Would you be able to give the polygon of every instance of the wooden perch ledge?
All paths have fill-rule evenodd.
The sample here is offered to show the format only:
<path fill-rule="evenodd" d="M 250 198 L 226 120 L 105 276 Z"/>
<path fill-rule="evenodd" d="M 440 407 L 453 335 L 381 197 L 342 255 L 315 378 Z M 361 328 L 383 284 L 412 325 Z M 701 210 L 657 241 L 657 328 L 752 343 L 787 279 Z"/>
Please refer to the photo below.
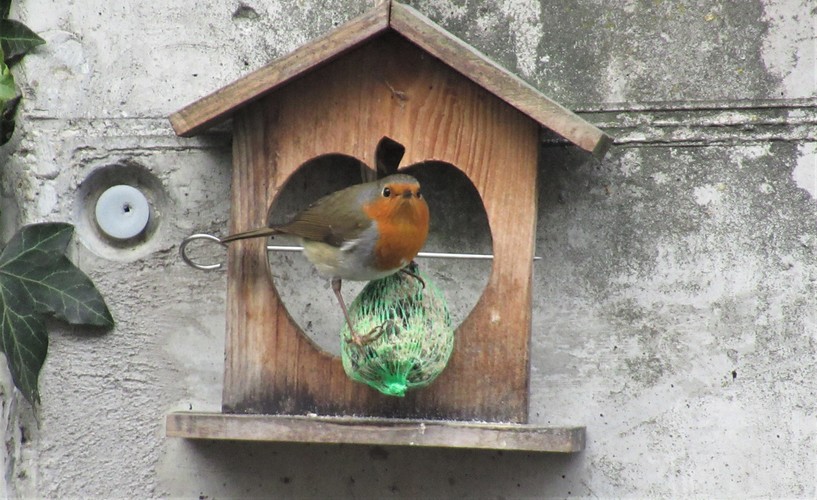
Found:
<path fill-rule="evenodd" d="M 213 413 L 175 412 L 166 417 L 167 436 L 197 439 L 317 443 L 342 443 L 372 445 L 390 445 L 505 450 L 568 453 L 583 451 L 585 443 L 585 427 L 558 428 L 519 424 L 486 423 L 428 420 L 388 419 L 382 418 L 272 415 L 248 415 Z"/>

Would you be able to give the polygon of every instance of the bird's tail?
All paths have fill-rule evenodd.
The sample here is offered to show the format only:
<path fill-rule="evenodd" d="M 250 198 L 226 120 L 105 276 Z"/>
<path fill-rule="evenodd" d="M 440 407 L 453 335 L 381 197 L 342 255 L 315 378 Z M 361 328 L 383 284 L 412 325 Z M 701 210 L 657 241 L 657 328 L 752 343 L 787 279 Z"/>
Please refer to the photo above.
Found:
<path fill-rule="evenodd" d="M 262 237 L 266 237 L 277 234 L 280 234 L 280 231 L 276 228 L 267 227 L 254 230 L 233 234 L 221 239 L 220 242 L 222 243 L 226 243 L 238 240 L 252 238 Z"/>

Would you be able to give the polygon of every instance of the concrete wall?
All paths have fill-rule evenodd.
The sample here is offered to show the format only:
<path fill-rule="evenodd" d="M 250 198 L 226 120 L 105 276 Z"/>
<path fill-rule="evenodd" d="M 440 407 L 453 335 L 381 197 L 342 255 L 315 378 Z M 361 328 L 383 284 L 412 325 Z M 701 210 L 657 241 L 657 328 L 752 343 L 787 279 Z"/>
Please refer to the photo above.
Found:
<path fill-rule="evenodd" d="M 602 163 L 562 144 L 543 142 L 537 246 L 545 261 L 536 264 L 530 413 L 535 424 L 587 425 L 587 451 L 572 456 L 348 446 L 195 442 L 164 438 L 163 415 L 175 409 L 217 410 L 220 404 L 225 306 L 223 274 L 195 272 L 177 259 L 179 240 L 196 231 L 224 234 L 228 212 L 230 137 L 216 132 L 194 139 L 176 139 L 165 118 L 169 113 L 368 9 L 366 1 L 225 0 L 141 2 L 14 0 L 11 13 L 49 41 L 14 70 L 25 95 L 14 140 L 0 151 L 2 166 L 2 234 L 6 239 L 22 223 L 69 220 L 78 226 L 74 258 L 104 293 L 119 326 L 104 336 L 53 323 L 49 356 L 41 378 L 42 405 L 35 414 L 15 393 L 2 367 L 2 496 L 19 497 L 372 497 L 762 496 L 811 497 L 817 495 L 817 112 L 815 9 L 811 0 L 651 1 L 415 0 L 414 7 L 615 136 L 618 143 Z M 104 166 L 151 186 L 160 225 L 150 240 L 136 248 L 114 249 L 89 231 L 82 185 Z M 450 295 L 470 285 L 461 276 L 445 286 Z M 331 293 L 318 284 L 314 294 Z"/>

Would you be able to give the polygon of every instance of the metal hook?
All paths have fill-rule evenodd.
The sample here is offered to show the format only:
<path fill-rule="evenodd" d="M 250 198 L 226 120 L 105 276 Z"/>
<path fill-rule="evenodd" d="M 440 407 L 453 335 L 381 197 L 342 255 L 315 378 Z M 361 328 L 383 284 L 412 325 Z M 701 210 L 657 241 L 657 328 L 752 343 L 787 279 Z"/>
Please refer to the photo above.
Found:
<path fill-rule="evenodd" d="M 218 237 L 204 233 L 192 235 L 184 239 L 180 245 L 179 252 L 182 259 L 185 263 L 194 268 L 200 270 L 217 270 L 222 268 L 222 264 L 197 264 L 187 255 L 186 250 L 188 244 L 195 240 L 206 240 L 216 242 L 225 247 L 228 247 Z M 462 259 L 488 260 L 493 259 L 493 255 L 487 254 L 442 253 L 438 252 L 420 252 L 417 257 L 425 258 Z M 303 251 L 303 247 L 297 246 L 282 246 L 268 245 L 266 248 L 268 252 L 272 251 L 295 252 Z M 538 261 L 543 258 L 536 256 L 533 261 Z"/>
<path fill-rule="evenodd" d="M 221 242 L 220 238 L 207 234 L 193 234 L 182 241 L 179 248 L 179 254 L 183 261 L 188 265 L 199 270 L 217 270 L 222 268 L 222 263 L 212 264 L 198 264 L 188 257 L 186 250 L 189 243 L 195 240 L 206 240 L 216 242 L 225 247 L 225 249 L 227 245 Z"/>

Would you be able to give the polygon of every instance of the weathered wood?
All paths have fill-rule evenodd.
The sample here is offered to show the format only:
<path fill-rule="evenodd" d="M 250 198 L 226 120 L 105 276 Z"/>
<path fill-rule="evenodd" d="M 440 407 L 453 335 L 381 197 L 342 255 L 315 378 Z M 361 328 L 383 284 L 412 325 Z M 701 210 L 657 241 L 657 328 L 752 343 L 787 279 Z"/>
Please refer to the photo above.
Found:
<path fill-rule="evenodd" d="M 481 300 L 457 332 L 455 350 L 447 369 L 435 383 L 404 398 L 389 398 L 347 378 L 338 359 L 319 351 L 297 327 L 281 303 L 270 278 L 263 241 L 238 242 L 228 251 L 228 328 L 223 405 L 224 412 L 348 414 L 414 418 L 527 422 L 528 374 L 532 266 L 536 213 L 536 182 L 539 124 L 396 34 L 385 35 L 312 72 L 235 114 L 232 233 L 266 224 L 266 210 L 287 178 L 304 162 L 325 153 L 343 153 L 374 165 L 373 148 L 384 134 L 406 146 L 404 165 L 430 160 L 445 161 L 463 170 L 483 197 L 493 237 L 495 257 L 491 276 Z"/>
<path fill-rule="evenodd" d="M 501 98 L 542 125 L 554 131 L 583 149 L 602 158 L 612 143 L 612 139 L 603 132 L 556 102 L 548 98 L 522 79 L 506 70 L 466 43 L 446 31 L 411 7 L 392 1 L 390 20 L 390 27 L 473 81 Z"/>
<path fill-rule="evenodd" d="M 423 421 L 399 419 L 257 415 L 228 415 L 222 414 L 177 412 L 168 415 L 166 421 L 166 436 L 199 439 L 265 441 L 317 443 L 344 443 L 374 445 L 388 445 L 530 451 L 541 452 L 573 453 L 583 451 L 585 444 L 585 427 L 569 427 L 565 428 L 512 424 L 496 424 L 442 421 Z"/>
<path fill-rule="evenodd" d="M 190 137 L 227 118 L 239 108 L 252 102 L 269 92 L 330 61 L 388 28 L 388 21 L 390 5 L 387 1 L 324 36 L 313 41 L 203 98 L 171 115 L 170 122 L 177 135 Z"/>
<path fill-rule="evenodd" d="M 332 60 L 372 38 L 390 31 L 396 31 L 465 76 L 539 123 L 599 157 L 603 156 L 612 144 L 612 139 L 599 129 L 544 95 L 535 88 L 497 64 L 461 40 L 453 36 L 411 7 L 393 1 L 380 3 L 375 8 L 324 36 L 174 113 L 169 119 L 177 135 L 192 136 L 228 117 L 238 109 Z"/>

